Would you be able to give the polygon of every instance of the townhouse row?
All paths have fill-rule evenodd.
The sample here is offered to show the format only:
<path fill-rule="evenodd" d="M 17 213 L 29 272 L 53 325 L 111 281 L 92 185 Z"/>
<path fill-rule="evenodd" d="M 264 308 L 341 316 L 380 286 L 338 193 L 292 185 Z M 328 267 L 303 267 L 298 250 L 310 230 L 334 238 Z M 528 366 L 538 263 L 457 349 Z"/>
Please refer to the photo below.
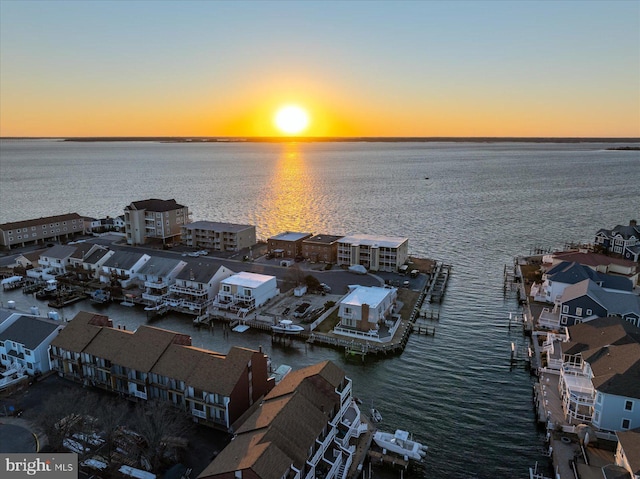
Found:
<path fill-rule="evenodd" d="M 274 380 L 269 377 L 268 357 L 262 352 L 233 346 L 227 355 L 192 347 L 191 336 L 144 325 L 133 332 L 114 328 L 112 320 L 106 316 L 87 312 L 80 312 L 64 327 L 50 343 L 51 368 L 64 378 L 110 391 L 132 399 L 146 401 L 154 400 L 167 401 L 190 414 L 194 421 L 228 431 L 246 410 L 274 387 Z"/>

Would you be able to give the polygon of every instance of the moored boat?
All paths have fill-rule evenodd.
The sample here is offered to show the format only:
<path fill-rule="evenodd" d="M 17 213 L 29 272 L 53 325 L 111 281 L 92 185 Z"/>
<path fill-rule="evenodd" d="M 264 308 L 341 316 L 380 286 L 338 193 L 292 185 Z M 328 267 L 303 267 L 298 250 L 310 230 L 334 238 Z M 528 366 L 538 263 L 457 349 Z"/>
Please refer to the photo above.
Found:
<path fill-rule="evenodd" d="M 384 450 L 418 461 L 422 460 L 426 454 L 427 446 L 421 444 L 411 439 L 409 432 L 402 430 L 396 430 L 394 434 L 378 431 L 374 435 L 373 439 L 376 444 Z"/>
<path fill-rule="evenodd" d="M 105 304 L 111 301 L 111 296 L 109 291 L 99 289 L 91 293 L 90 300 L 92 303 L 101 304 Z"/>
<path fill-rule="evenodd" d="M 276 324 L 271 326 L 273 332 L 283 334 L 291 335 L 295 335 L 299 334 L 304 331 L 304 327 L 297 325 L 293 324 L 293 321 L 289 320 L 281 320 Z"/>

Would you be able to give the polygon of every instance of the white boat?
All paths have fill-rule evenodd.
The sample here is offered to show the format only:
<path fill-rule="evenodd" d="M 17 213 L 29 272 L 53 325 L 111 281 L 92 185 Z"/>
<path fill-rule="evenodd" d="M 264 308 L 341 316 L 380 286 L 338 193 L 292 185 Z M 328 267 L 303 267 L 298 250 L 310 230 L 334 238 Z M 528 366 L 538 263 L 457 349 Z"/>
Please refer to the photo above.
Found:
<path fill-rule="evenodd" d="M 370 418 L 374 423 L 378 423 L 382 421 L 382 417 L 380 413 L 376 408 L 372 407 L 370 410 Z"/>
<path fill-rule="evenodd" d="M 289 320 L 281 320 L 275 325 L 271 326 L 273 332 L 282 334 L 295 335 L 299 334 L 304 331 L 304 327 L 297 325 L 293 324 L 293 321 Z"/>
<path fill-rule="evenodd" d="M 427 446 L 421 444 L 411 439 L 409 432 L 401 430 L 396 430 L 394 434 L 378 431 L 374 435 L 373 439 L 376 444 L 383 449 L 401 456 L 406 456 L 411 459 L 418 461 L 422 460 L 426 454 Z"/>

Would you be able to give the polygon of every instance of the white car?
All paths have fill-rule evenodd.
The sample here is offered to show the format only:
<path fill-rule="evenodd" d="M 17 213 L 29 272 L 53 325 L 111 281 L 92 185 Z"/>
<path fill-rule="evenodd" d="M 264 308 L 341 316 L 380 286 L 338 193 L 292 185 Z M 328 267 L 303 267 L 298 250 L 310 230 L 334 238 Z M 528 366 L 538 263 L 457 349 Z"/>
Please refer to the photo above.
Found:
<path fill-rule="evenodd" d="M 208 255 L 208 251 L 206 250 L 200 250 L 202 251 L 198 251 L 199 255 Z"/>
<path fill-rule="evenodd" d="M 199 257 L 200 255 L 200 253 L 198 252 L 192 252 L 187 254 L 189 255 L 187 256 L 194 257 Z"/>

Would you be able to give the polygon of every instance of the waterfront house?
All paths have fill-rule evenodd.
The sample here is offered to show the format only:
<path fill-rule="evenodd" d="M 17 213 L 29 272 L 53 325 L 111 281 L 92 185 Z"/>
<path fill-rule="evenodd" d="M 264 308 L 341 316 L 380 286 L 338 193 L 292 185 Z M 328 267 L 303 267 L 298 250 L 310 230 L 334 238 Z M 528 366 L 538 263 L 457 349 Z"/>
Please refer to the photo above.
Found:
<path fill-rule="evenodd" d="M 205 313 L 207 309 L 214 301 L 218 292 L 221 281 L 235 273 L 232 270 L 214 263 L 207 262 L 196 265 L 188 265 L 181 270 L 177 275 L 174 283 L 169 288 L 170 294 L 166 301 L 171 308 L 176 311 L 199 315 Z"/>
<path fill-rule="evenodd" d="M 88 233 L 97 232 L 101 230 L 101 220 L 96 218 L 90 217 L 86 217 L 86 215 L 83 219 L 85 231 Z"/>
<path fill-rule="evenodd" d="M 302 256 L 302 245 L 304 240 L 312 237 L 312 233 L 294 232 L 286 231 L 267 239 L 267 247 L 268 253 L 276 257 L 287 258 L 294 258 Z"/>
<path fill-rule="evenodd" d="M 360 462 L 356 456 L 358 439 L 368 428 L 361 418 L 360 412 L 352 396 L 352 382 L 339 367 L 328 360 L 288 374 L 261 402 L 248 413 L 248 417 L 236 429 L 234 438 L 200 474 L 197 479 L 251 478 L 258 479 L 286 478 L 291 479 L 340 479 L 346 477 L 352 464 Z"/>
<path fill-rule="evenodd" d="M 180 242 L 181 228 L 189 222 L 189 214 L 188 207 L 179 204 L 174 200 L 148 199 L 133 202 L 124 209 L 125 227 L 125 233 L 128 244 L 133 245 L 145 244 L 152 240 L 159 240 L 162 244 L 171 243 L 176 243 Z"/>
<path fill-rule="evenodd" d="M 76 252 L 76 248 L 74 246 L 66 245 L 56 245 L 43 251 L 38 262 L 42 269 L 52 275 L 61 275 L 67 273 L 67 268 L 70 264 L 72 255 Z"/>
<path fill-rule="evenodd" d="M 636 325 L 640 325 L 640 296 L 626 292 L 610 291 L 606 290 L 590 279 L 586 279 L 580 282 L 565 288 L 561 297 L 557 300 L 559 315 L 559 326 L 571 325 L 590 320 L 597 317 L 618 316 Z"/>
<path fill-rule="evenodd" d="M 571 424 L 590 423 L 598 430 L 608 432 L 634 429 L 640 425 L 640 328 L 633 325 L 619 318 L 607 317 L 568 327 L 568 340 L 559 343 L 562 353 L 562 365 L 560 369 L 559 391 L 566 420 Z"/>
<path fill-rule="evenodd" d="M 339 334 L 353 331 L 368 334 L 377 332 L 383 323 L 392 321 L 392 317 L 397 297 L 397 289 L 372 286 L 357 286 L 350 291 L 339 303 L 339 309 L 338 314 L 340 321 L 338 327 L 333 331 Z"/>
<path fill-rule="evenodd" d="M 377 236 L 360 234 L 358 235 L 345 236 L 338 240 L 337 251 L 337 264 L 348 266 L 360 265 L 372 271 L 380 271 L 397 272 L 402 265 L 408 260 L 408 238 Z"/>
<path fill-rule="evenodd" d="M 640 226 L 638 226 L 636 220 L 631 220 L 628 225 L 616 225 L 612 230 L 605 229 L 601 229 L 596 233 L 595 240 L 595 244 L 601 246 L 605 251 L 621 255 L 626 259 L 638 262 L 640 254 Z"/>
<path fill-rule="evenodd" d="M 181 231 L 181 240 L 183 244 L 190 247 L 210 249 L 216 251 L 223 251 L 236 252 L 246 248 L 250 248 L 256 244 L 256 227 L 253 225 L 247 225 L 206 221 L 197 221 L 182 226 Z"/>
<path fill-rule="evenodd" d="M 155 305 L 162 302 L 168 298 L 170 286 L 174 284 L 178 275 L 188 264 L 184 261 L 176 259 L 153 256 L 150 260 L 140 267 L 137 274 L 144 288 L 142 295 L 142 299 L 146 301 L 149 306 Z"/>
<path fill-rule="evenodd" d="M 594 270 L 588 267 L 575 262 L 569 262 L 563 261 L 544 273 L 542 277 L 543 282 L 541 286 L 533 285 L 531 291 L 535 301 L 545 302 L 553 304 L 561 297 L 566 287 L 588 279 L 592 280 L 606 291 L 626 292 L 631 293 L 633 290 L 633 285 L 629 279 L 623 276 L 604 274 Z"/>
<path fill-rule="evenodd" d="M 624 469 L 630 474 L 630 479 L 640 479 L 640 428 L 627 431 L 620 431 L 616 433 L 618 440 L 615 456 L 615 464 Z"/>
<path fill-rule="evenodd" d="M 124 215 L 120 215 L 113 218 L 113 225 L 115 230 L 119 232 L 124 232 L 126 224 Z"/>
<path fill-rule="evenodd" d="M 76 213 L 68 213 L 70 214 L 59 215 L 21 221 L 0 224 L 0 245 L 9 249 L 14 246 L 24 247 L 25 246 L 39 243 L 44 244 L 48 241 L 58 241 L 67 240 L 79 234 L 84 234 L 84 225 L 82 217 Z"/>
<path fill-rule="evenodd" d="M 26 269 L 37 268 L 39 264 L 40 255 L 46 250 L 44 249 L 40 249 L 34 251 L 24 252 L 17 255 L 14 260 L 12 264 L 6 266 L 13 267 L 21 267 Z"/>
<path fill-rule="evenodd" d="M 543 256 L 543 265 L 546 271 L 564 261 L 569 262 L 575 262 L 588 267 L 600 273 L 606 274 L 623 276 L 629 279 L 634 286 L 638 284 L 640 273 L 640 268 L 638 263 L 624 259 L 591 252 L 586 250 L 570 250 L 572 251 L 556 252 Z"/>
<path fill-rule="evenodd" d="M 115 252 L 106 248 L 99 247 L 101 248 L 92 249 L 82 262 L 82 268 L 85 272 L 86 275 L 94 279 L 99 279 L 102 267 L 106 262 Z"/>
<path fill-rule="evenodd" d="M 337 263 L 337 241 L 343 237 L 341 236 L 319 234 L 306 239 L 302 241 L 302 256 L 306 259 L 313 263 L 321 262 L 324 263 Z"/>
<path fill-rule="evenodd" d="M 65 326 L 65 324 L 45 318 L 14 312 L 0 324 L 0 364 L 8 369 L 17 366 L 31 376 L 45 373 L 51 370 L 48 350 L 51 342 Z"/>
<path fill-rule="evenodd" d="M 160 400 L 167 401 L 190 414 L 194 421 L 228 431 L 238 418 L 273 387 L 273 380 L 268 378 L 268 357 L 261 352 L 233 346 L 227 355 L 192 347 L 190 336 L 158 328 L 142 325 L 134 332 L 113 328 L 113 322 L 107 316 L 81 311 L 51 343 L 52 367 L 65 378 L 114 392 L 136 401 Z"/>
<path fill-rule="evenodd" d="M 213 306 L 221 310 L 229 311 L 243 317 L 279 294 L 276 277 L 272 276 L 246 272 L 239 272 L 224 279 L 220 282 L 219 291 L 213 304 Z"/>
<path fill-rule="evenodd" d="M 143 265 L 149 261 L 151 257 L 148 254 L 129 251 L 117 251 L 103 263 L 99 276 L 101 282 L 110 284 L 115 280 L 124 290 L 136 282 L 136 274 Z"/>

